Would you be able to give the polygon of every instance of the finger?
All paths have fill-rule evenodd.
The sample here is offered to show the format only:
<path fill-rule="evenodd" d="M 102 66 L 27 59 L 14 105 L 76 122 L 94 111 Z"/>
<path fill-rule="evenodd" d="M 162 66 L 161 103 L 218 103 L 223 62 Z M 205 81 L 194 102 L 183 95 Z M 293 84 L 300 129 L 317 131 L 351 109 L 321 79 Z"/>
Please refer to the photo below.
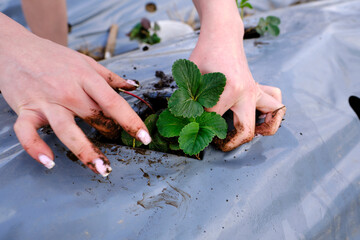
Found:
<path fill-rule="evenodd" d="M 263 113 L 267 113 L 272 112 L 279 108 L 283 106 L 283 104 L 273 97 L 266 93 L 260 90 L 259 97 L 256 103 L 256 109 L 262 112 Z"/>
<path fill-rule="evenodd" d="M 100 132 L 104 136 L 110 139 L 114 139 L 118 137 L 120 133 L 121 128 L 119 124 L 115 121 L 103 113 L 100 108 L 85 92 L 81 91 L 78 97 L 80 105 L 75 108 L 71 108 L 71 109 L 75 115 L 81 118 L 90 125 Z"/>
<path fill-rule="evenodd" d="M 256 125 L 255 132 L 257 134 L 264 135 L 274 135 L 280 126 L 283 116 L 285 115 L 286 109 L 281 102 L 276 99 L 270 95 L 264 92 L 260 92 L 260 98 L 258 99 L 256 108 L 260 111 L 264 113 L 265 121 L 261 124 L 257 126 Z M 275 88 L 267 88 L 267 91 L 271 90 L 275 96 L 279 93 Z M 281 99 L 281 96 L 277 96 L 278 99 Z"/>
<path fill-rule="evenodd" d="M 93 59 L 87 56 L 85 56 L 86 61 L 93 67 L 100 76 L 105 79 L 112 88 L 120 88 L 126 90 L 135 90 L 138 86 L 139 88 L 139 82 L 135 80 L 131 80 L 131 79 L 126 80 L 109 70 L 97 62 Z"/>
<path fill-rule="evenodd" d="M 265 122 L 257 126 L 256 125 L 255 132 L 257 134 L 259 134 L 264 136 L 273 135 L 276 133 L 280 126 L 286 111 L 286 107 L 284 106 L 282 106 L 274 111 L 266 114 L 266 117 Z"/>
<path fill-rule="evenodd" d="M 237 103 L 231 109 L 234 115 L 234 125 L 235 129 L 229 133 L 228 133 L 227 137 L 223 140 L 217 140 L 220 142 L 214 143 L 223 151 L 230 151 L 243 144 L 252 140 L 254 136 L 255 128 L 255 99 L 250 99 L 250 101 L 245 101 L 246 97 L 244 100 Z"/>
<path fill-rule="evenodd" d="M 262 85 L 259 84 L 260 89 L 264 92 L 276 99 L 278 102 L 282 102 L 282 97 L 281 90 L 279 88 L 270 86 Z"/>
<path fill-rule="evenodd" d="M 36 130 L 47 123 L 39 117 L 35 112 L 25 110 L 20 112 L 19 116 L 14 126 L 14 130 L 19 141 L 25 150 L 31 157 L 35 159 L 49 169 L 53 168 L 55 166 L 54 157 L 53 153 L 48 145 L 42 140 Z"/>
<path fill-rule="evenodd" d="M 102 81 L 98 79 L 93 80 L 95 81 L 89 81 L 84 84 L 84 89 L 88 94 L 100 107 L 103 110 L 104 114 L 110 117 L 120 124 L 120 126 L 132 136 L 136 138 L 140 141 L 147 145 L 151 142 L 151 138 L 145 125 L 138 115 L 134 111 L 126 101 L 106 84 Z"/>
<path fill-rule="evenodd" d="M 63 142 L 69 149 L 72 152 L 87 166 L 96 173 L 100 173 L 104 177 L 108 176 L 111 171 L 110 163 L 106 156 L 96 147 L 91 143 L 82 131 L 76 124 L 72 113 L 66 109 L 60 106 L 52 106 L 52 108 L 49 108 L 45 114 L 48 120 L 50 125 L 61 142 Z"/>

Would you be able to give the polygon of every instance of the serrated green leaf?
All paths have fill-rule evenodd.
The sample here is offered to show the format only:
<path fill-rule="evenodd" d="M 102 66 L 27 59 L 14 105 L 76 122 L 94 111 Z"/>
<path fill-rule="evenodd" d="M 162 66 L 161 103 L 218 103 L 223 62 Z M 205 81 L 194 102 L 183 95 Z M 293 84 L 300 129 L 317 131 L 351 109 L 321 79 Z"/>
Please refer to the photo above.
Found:
<path fill-rule="evenodd" d="M 180 133 L 179 140 L 179 145 L 182 150 L 187 154 L 191 155 L 195 155 L 197 154 L 205 148 L 212 140 L 214 136 L 214 133 L 210 130 L 206 128 L 200 128 L 200 124 L 196 122 L 192 122 L 190 123 L 184 127 Z"/>
<path fill-rule="evenodd" d="M 137 140 L 126 132 L 127 131 L 122 131 L 121 134 L 121 139 L 124 145 L 125 144 L 127 146 L 131 147 L 140 147 L 142 144 L 143 143 Z M 134 139 L 135 141 L 135 146 L 134 145 Z"/>
<path fill-rule="evenodd" d="M 168 142 L 157 132 L 152 137 L 152 141 L 149 145 L 149 149 L 157 151 L 166 152 L 167 152 L 169 148 L 168 146 Z"/>
<path fill-rule="evenodd" d="M 196 65 L 190 61 L 185 59 L 180 59 L 175 62 L 172 68 L 174 78 L 179 88 L 170 98 L 168 105 L 170 112 L 177 116 L 187 117 L 187 118 L 200 116 L 203 112 L 203 106 L 208 108 L 213 106 L 217 103 L 226 83 L 226 79 L 224 75 L 220 73 L 210 73 L 202 76 Z"/>
<path fill-rule="evenodd" d="M 281 23 L 280 18 L 273 16 L 269 16 L 266 18 L 266 22 L 269 24 L 274 25 L 279 25 Z"/>
<path fill-rule="evenodd" d="M 173 77 L 176 82 L 176 83 L 179 88 L 183 88 L 190 92 L 188 94 L 192 97 L 196 94 L 200 85 L 201 77 L 201 73 L 197 66 L 192 62 L 188 60 L 184 59 L 180 59 L 176 61 L 175 61 L 172 67 L 172 73 Z"/>
<path fill-rule="evenodd" d="M 150 115 L 145 119 L 144 123 L 146 126 L 151 136 L 153 134 L 156 129 L 156 123 L 158 119 L 158 115 L 156 114 L 152 114 Z"/>
<path fill-rule="evenodd" d="M 221 139 L 225 138 L 227 134 L 227 124 L 224 118 L 223 118 L 218 114 L 214 112 L 204 112 L 201 116 L 196 118 L 195 121 L 200 124 L 199 125 L 200 129 L 207 129 L 213 132 L 213 134 L 217 136 Z"/>
<path fill-rule="evenodd" d="M 170 112 L 176 116 L 180 116 L 189 118 L 192 117 L 200 116 L 203 112 L 204 111 L 203 106 L 192 98 L 187 90 L 183 88 L 178 88 L 172 95 L 169 100 L 168 105 Z"/>
<path fill-rule="evenodd" d="M 169 109 L 165 109 L 160 115 L 157 121 L 156 125 L 160 134 L 165 137 L 172 137 L 179 136 L 180 133 L 184 126 L 186 126 L 189 122 L 189 120 L 181 117 L 177 117 L 170 113 Z"/>
<path fill-rule="evenodd" d="M 268 30 L 270 34 L 274 36 L 278 36 L 280 34 L 280 30 L 277 26 L 269 24 L 271 25 L 268 26 Z"/>
<path fill-rule="evenodd" d="M 197 95 L 197 101 L 203 106 L 207 108 L 210 108 L 216 105 L 216 104 L 219 100 L 220 96 L 222 93 L 226 84 L 226 78 L 224 74 L 217 72 L 213 73 L 209 73 L 202 76 L 202 79 L 198 94 Z"/>

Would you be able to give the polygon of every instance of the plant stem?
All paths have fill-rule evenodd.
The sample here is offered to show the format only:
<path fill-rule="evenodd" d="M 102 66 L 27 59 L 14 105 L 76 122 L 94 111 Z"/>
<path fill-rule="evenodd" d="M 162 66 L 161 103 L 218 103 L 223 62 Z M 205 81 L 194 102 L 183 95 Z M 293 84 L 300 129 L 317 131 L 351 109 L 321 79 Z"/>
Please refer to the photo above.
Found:
<path fill-rule="evenodd" d="M 242 20 L 244 17 L 244 8 L 241 8 L 241 11 L 240 14 Z"/>
<path fill-rule="evenodd" d="M 134 97 L 138 99 L 147 105 L 153 112 L 154 114 L 155 112 L 154 110 L 149 103 L 140 97 L 134 94 L 124 90 L 120 88 L 118 88 L 118 90 L 124 93 Z"/>

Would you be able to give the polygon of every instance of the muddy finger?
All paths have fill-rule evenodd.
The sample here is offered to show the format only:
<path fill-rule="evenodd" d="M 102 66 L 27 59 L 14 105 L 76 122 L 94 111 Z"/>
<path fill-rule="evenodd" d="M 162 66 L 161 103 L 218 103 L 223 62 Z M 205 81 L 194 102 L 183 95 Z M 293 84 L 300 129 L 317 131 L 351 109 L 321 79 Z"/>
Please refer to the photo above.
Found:
<path fill-rule="evenodd" d="M 281 106 L 281 107 L 271 112 L 266 114 L 265 122 L 255 127 L 255 133 L 258 134 L 265 136 L 273 135 L 276 133 L 280 126 L 284 116 L 286 112 L 286 108 L 285 106 Z"/>
<path fill-rule="evenodd" d="M 249 102 L 240 102 L 230 109 L 233 111 L 234 119 L 234 125 L 235 129 L 229 132 L 226 138 L 222 140 L 217 138 L 214 142 L 217 147 L 223 151 L 227 152 L 232 150 L 245 143 L 249 142 L 253 139 L 255 131 L 255 103 L 253 100 L 252 104 L 249 100 Z"/>
<path fill-rule="evenodd" d="M 95 102 L 100 106 L 104 113 L 113 119 L 126 131 L 132 136 L 136 138 L 140 141 L 147 145 L 151 142 L 151 138 L 147 129 L 145 125 L 138 115 L 134 111 L 126 101 L 109 87 L 108 85 L 101 81 L 97 80 L 98 81 L 90 81 L 84 85 L 84 89 Z"/>
<path fill-rule="evenodd" d="M 55 106 L 48 110 L 47 109 L 46 116 L 50 125 L 59 139 L 68 147 L 70 151 L 74 153 L 79 159 L 81 161 L 93 171 L 96 173 L 100 174 L 104 177 L 108 176 L 112 169 L 111 169 L 109 160 L 106 157 L 98 148 L 93 145 L 82 131 L 76 124 L 72 113 L 66 109 L 59 106 Z"/>

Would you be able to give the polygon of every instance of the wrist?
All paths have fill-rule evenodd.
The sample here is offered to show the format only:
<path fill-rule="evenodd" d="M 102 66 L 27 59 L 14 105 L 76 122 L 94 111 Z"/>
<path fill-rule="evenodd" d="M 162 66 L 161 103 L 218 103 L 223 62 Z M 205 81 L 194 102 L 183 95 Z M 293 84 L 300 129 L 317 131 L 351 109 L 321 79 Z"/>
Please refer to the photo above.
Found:
<path fill-rule="evenodd" d="M 199 34 L 204 33 L 208 36 L 213 35 L 217 36 L 234 37 L 234 35 L 238 35 L 236 37 L 242 38 L 244 33 L 244 28 L 235 0 L 214 0 L 210 1 L 206 0 L 194 0 L 194 3 L 198 11 L 200 19 L 201 25 L 201 29 Z"/>

